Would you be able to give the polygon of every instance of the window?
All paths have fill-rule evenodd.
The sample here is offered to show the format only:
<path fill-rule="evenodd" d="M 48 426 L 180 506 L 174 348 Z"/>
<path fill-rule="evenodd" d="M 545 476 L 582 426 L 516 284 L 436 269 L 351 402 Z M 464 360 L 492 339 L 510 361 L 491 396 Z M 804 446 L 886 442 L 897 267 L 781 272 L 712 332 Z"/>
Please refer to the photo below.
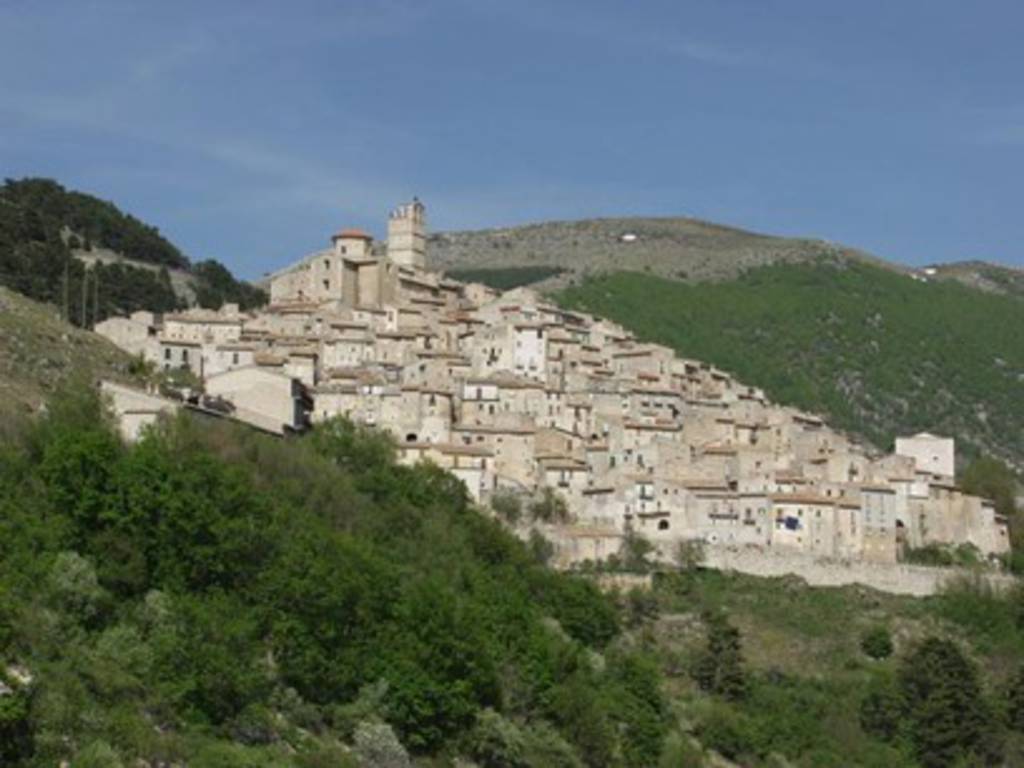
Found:
<path fill-rule="evenodd" d="M 238 365 L 239 361 L 239 355 L 236 351 L 232 355 L 232 364 L 234 365 Z"/>
<path fill-rule="evenodd" d="M 171 358 L 171 349 L 169 348 L 165 348 L 164 352 L 164 356 L 165 360 L 170 360 Z"/>

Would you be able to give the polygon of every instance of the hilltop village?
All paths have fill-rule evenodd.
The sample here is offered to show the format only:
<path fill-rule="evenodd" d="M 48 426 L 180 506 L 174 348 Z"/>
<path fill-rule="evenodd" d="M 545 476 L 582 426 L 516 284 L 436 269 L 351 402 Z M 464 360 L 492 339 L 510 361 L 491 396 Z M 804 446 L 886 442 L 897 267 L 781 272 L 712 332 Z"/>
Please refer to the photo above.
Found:
<path fill-rule="evenodd" d="M 545 534 L 556 546 L 556 561 L 564 566 L 609 558 L 631 534 L 648 539 L 666 558 L 683 541 L 752 553 L 802 556 L 822 561 L 888 564 L 899 562 L 907 548 L 971 545 L 985 558 L 1009 551 L 1007 525 L 987 500 L 965 494 L 954 483 L 954 440 L 925 433 L 897 440 L 895 454 L 878 456 L 810 414 L 771 404 L 763 393 L 702 362 L 678 357 L 669 348 L 640 341 L 622 327 L 587 314 L 560 309 L 525 287 L 500 294 L 483 285 L 455 282 L 428 268 L 425 209 L 416 199 L 390 213 L 386 245 L 357 229 L 343 229 L 331 238 L 331 245 L 270 276 L 270 306 L 248 314 L 229 304 L 216 311 L 195 309 L 159 317 L 145 311 L 97 324 L 96 331 L 163 370 L 188 369 L 203 388 L 196 407 L 282 435 L 339 415 L 393 434 L 402 462 L 431 461 L 459 476 L 474 499 L 485 505 L 500 497 L 557 498 L 564 515 L 546 522 Z M 161 412 L 181 407 L 158 394 L 104 384 L 129 440 Z"/>

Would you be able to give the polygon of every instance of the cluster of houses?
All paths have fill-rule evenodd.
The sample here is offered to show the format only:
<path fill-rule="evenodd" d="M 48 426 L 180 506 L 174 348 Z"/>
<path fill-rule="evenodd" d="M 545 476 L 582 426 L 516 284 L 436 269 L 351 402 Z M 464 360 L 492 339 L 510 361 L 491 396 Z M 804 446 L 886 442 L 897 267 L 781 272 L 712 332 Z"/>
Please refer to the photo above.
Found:
<path fill-rule="evenodd" d="M 805 555 L 835 561 L 897 562 L 907 547 L 972 545 L 984 557 L 1009 551 L 1008 527 L 989 501 L 963 493 L 955 484 L 953 440 L 924 434 L 897 440 L 893 455 L 876 455 L 811 414 L 771 404 L 762 392 L 703 362 L 678 357 L 670 348 L 643 342 L 615 323 L 558 307 L 525 287 L 499 294 L 484 285 L 459 283 L 427 268 L 424 206 L 417 200 L 390 213 L 386 245 L 359 230 L 344 229 L 333 237 L 330 245 L 270 277 L 270 305 L 249 314 L 229 304 L 218 311 L 195 309 L 159 317 L 143 312 L 97 324 L 96 331 L 161 368 L 190 370 L 211 409 L 280 435 L 339 415 L 392 433 L 403 462 L 431 461 L 459 476 L 478 503 L 487 504 L 499 495 L 517 495 L 526 501 L 551 488 L 565 502 L 566 518 L 548 525 L 562 565 L 601 560 L 617 552 L 627 535 L 639 534 L 666 551 L 680 541 L 700 540 L 707 545 Z M 158 395 L 107 385 L 128 438 L 170 405 Z"/>

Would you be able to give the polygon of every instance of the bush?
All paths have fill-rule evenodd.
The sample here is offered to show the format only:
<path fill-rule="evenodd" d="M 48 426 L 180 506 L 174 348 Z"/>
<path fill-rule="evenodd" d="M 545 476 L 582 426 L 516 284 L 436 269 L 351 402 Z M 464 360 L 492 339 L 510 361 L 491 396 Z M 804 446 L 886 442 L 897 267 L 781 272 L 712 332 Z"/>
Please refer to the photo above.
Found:
<path fill-rule="evenodd" d="M 106 595 L 100 586 L 93 564 L 75 552 L 62 552 L 56 558 L 51 573 L 50 585 L 54 600 L 61 610 L 82 624 L 90 624 L 96 620 L 106 599 Z"/>
<path fill-rule="evenodd" d="M 564 499 L 549 487 L 544 487 L 541 494 L 540 498 L 532 502 L 529 509 L 531 518 L 534 522 L 555 523 L 565 523 L 569 521 L 568 509 Z"/>
<path fill-rule="evenodd" d="M 555 728 L 546 722 L 542 721 L 532 725 L 524 731 L 524 750 L 527 764 L 531 766 L 542 766 L 546 768 L 582 768 L 583 764 L 575 750 Z"/>
<path fill-rule="evenodd" d="M 505 490 L 498 490 L 493 496 L 491 500 L 491 505 L 495 512 L 503 521 L 512 526 L 517 525 L 522 517 L 522 504 L 518 496 L 513 492 Z"/>
<path fill-rule="evenodd" d="M 714 750 L 728 759 L 743 764 L 750 764 L 749 758 L 757 755 L 756 740 L 751 721 L 745 716 L 726 706 L 719 705 L 712 708 L 709 714 L 701 720 L 695 732 L 699 740 L 706 748 Z"/>
<path fill-rule="evenodd" d="M 859 710 L 859 721 L 863 730 L 874 738 L 887 742 L 895 741 L 900 734 L 904 713 L 903 700 L 890 679 L 875 682 L 861 703 Z"/>
<path fill-rule="evenodd" d="M 379 722 L 363 722 L 354 731 L 354 751 L 365 768 L 411 768 L 412 764 L 406 751 L 390 726 Z"/>
<path fill-rule="evenodd" d="M 879 660 L 887 658 L 892 654 L 894 649 L 890 633 L 884 626 L 875 626 L 864 633 L 861 638 L 861 647 L 864 653 L 872 659 Z"/>
<path fill-rule="evenodd" d="M 71 764 L 72 768 L 123 768 L 123 763 L 114 749 L 104 741 L 95 741 L 79 751 Z"/>
<path fill-rule="evenodd" d="M 478 716 L 476 725 L 468 738 L 470 754 L 482 768 L 525 768 L 528 764 L 526 760 L 526 746 L 524 736 L 518 727 L 490 708 L 482 711 Z"/>
<path fill-rule="evenodd" d="M 654 545 L 642 535 L 629 529 L 623 539 L 619 555 L 622 569 L 628 572 L 645 573 L 650 570 L 651 564 L 648 558 L 655 550 Z"/>

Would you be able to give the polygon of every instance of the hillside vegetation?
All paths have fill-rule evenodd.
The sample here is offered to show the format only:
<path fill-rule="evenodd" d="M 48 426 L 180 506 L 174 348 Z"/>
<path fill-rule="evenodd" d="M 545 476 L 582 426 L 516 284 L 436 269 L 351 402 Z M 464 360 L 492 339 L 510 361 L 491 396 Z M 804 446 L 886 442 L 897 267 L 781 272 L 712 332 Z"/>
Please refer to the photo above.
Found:
<path fill-rule="evenodd" d="M 763 579 L 739 574 L 686 570 L 657 576 L 653 594 L 630 593 L 626 621 L 645 649 L 658 658 L 671 710 L 707 750 L 713 750 L 743 766 L 798 766 L 802 768 L 845 768 L 849 766 L 945 768 L 954 765 L 1024 765 L 1024 733 L 1016 720 L 1019 698 L 1024 692 L 1024 623 L 1020 621 L 1021 594 L 999 597 L 967 582 L 939 596 L 923 599 L 885 595 L 861 587 L 811 588 L 796 578 Z M 680 757 L 674 765 L 710 765 L 676 742 Z"/>
<path fill-rule="evenodd" d="M 555 573 L 543 565 L 551 550 L 540 537 L 523 544 L 470 504 L 462 484 L 434 466 L 396 467 L 393 444 L 383 435 L 336 420 L 299 439 L 280 440 L 230 424 L 183 415 L 158 427 L 133 447 L 120 444 L 91 389 L 74 389 L 56 396 L 42 419 L 0 419 L 0 761 L 6 766 L 186 765 L 201 768 L 452 766 L 570 768 L 720 766 L 710 749 L 745 766 L 924 766 L 1017 764 L 1024 754 L 1023 595 L 995 596 L 969 584 L 928 601 L 884 596 L 864 589 L 809 589 L 796 580 L 765 580 L 700 571 L 681 556 L 682 571 L 658 573 L 653 591 L 604 596 L 585 575 Z M 639 540 L 631 541 L 630 568 L 648 568 Z"/>
<path fill-rule="evenodd" d="M 212 260 L 193 264 L 155 228 L 121 211 L 112 204 L 83 193 L 66 190 L 51 179 L 26 179 L 18 181 L 7 180 L 0 189 L 0 283 L 29 297 L 67 309 L 67 318 L 78 326 L 86 326 L 110 316 L 145 309 L 159 312 L 177 309 L 194 299 L 202 306 L 217 308 L 224 302 L 236 302 L 245 307 L 266 303 L 265 293 L 234 278 L 221 264 Z M 184 277 L 176 286 L 171 274 Z"/>
<path fill-rule="evenodd" d="M 982 293 L 951 282 L 923 283 L 865 263 L 824 259 L 814 264 L 778 265 L 752 270 L 733 281 L 693 286 L 645 274 L 619 272 L 594 277 L 558 295 L 563 304 L 616 320 L 645 339 L 666 344 L 685 356 L 709 361 L 735 374 L 740 380 L 763 387 L 773 400 L 825 414 L 833 425 L 863 435 L 879 447 L 888 448 L 895 435 L 924 430 L 955 436 L 964 455 L 988 452 L 1024 469 L 1024 321 L 1024 303 L 1013 298 Z"/>
<path fill-rule="evenodd" d="M 824 252 L 836 258 L 864 261 L 901 270 L 857 250 L 812 239 L 769 236 L 689 218 L 613 218 L 544 223 L 497 229 L 439 233 L 429 236 L 429 261 L 435 268 L 447 270 L 490 270 L 527 267 L 566 272 L 555 283 L 565 285 L 575 276 L 610 270 L 642 271 L 669 278 L 693 281 L 730 279 L 751 268 L 779 263 L 802 263 L 815 260 Z M 549 279 L 552 275 L 538 272 L 536 279 Z"/>
<path fill-rule="evenodd" d="M 455 269 L 445 272 L 446 276 L 458 281 L 468 283 L 481 283 L 499 291 L 507 291 L 521 286 L 530 285 L 559 275 L 565 272 L 564 268 L 538 266 L 536 267 L 515 267 L 471 269 Z"/>
<path fill-rule="evenodd" d="M 11 411 L 39 408 L 55 391 L 72 381 L 91 382 L 103 378 L 132 382 L 138 364 L 128 355 L 100 336 L 74 327 L 61 320 L 55 308 L 33 301 L 0 286 L 0 422 L 11 416 Z"/>
<path fill-rule="evenodd" d="M 88 389 L 53 399 L 47 416 L 36 423 L 0 423 L 0 764 L 52 766 L 67 758 L 77 765 L 186 764 L 190 766 L 403 766 L 406 751 L 442 766 L 459 753 L 488 766 L 649 766 L 656 763 L 670 724 L 654 661 L 622 639 L 616 607 L 585 579 L 547 570 L 545 546 L 527 547 L 471 506 L 462 483 L 435 467 L 396 467 L 390 440 L 338 420 L 303 438 L 285 442 L 226 424 L 181 417 L 130 448 L 121 445 Z"/>

